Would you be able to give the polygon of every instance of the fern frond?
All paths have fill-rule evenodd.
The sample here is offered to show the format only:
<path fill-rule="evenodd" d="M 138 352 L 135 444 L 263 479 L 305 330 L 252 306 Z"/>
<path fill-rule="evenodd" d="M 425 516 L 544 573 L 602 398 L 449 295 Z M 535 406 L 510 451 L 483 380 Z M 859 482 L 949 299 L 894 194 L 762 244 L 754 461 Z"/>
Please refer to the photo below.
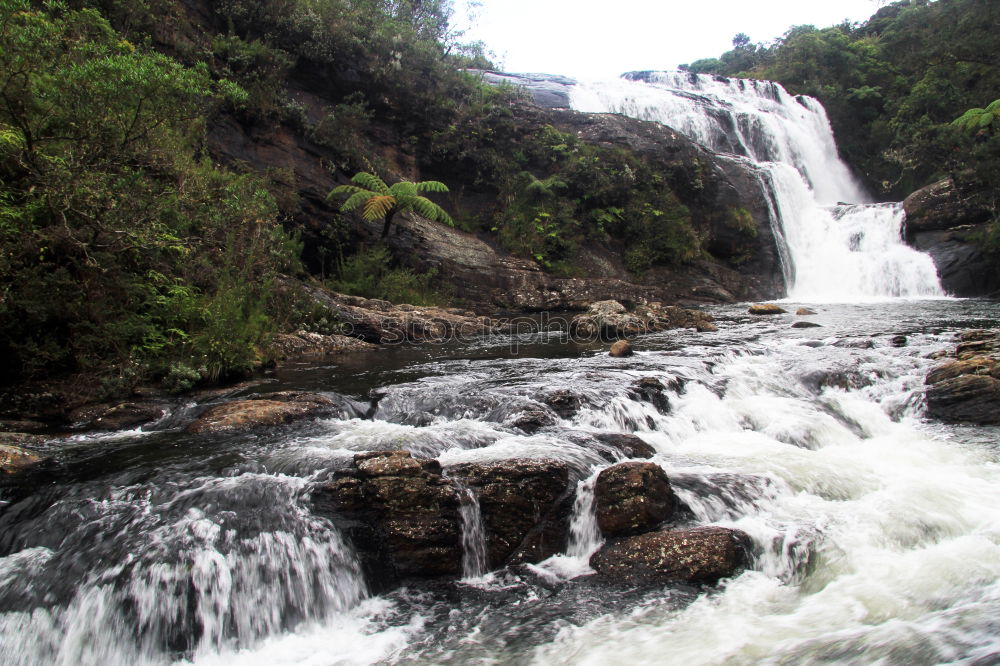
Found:
<path fill-rule="evenodd" d="M 369 198 L 366 203 L 363 214 L 364 219 L 370 221 L 385 217 L 396 204 L 397 201 L 395 197 L 390 195 L 380 195 Z"/>
<path fill-rule="evenodd" d="M 438 181 L 423 181 L 416 184 L 416 190 L 419 192 L 449 192 L 448 188 L 445 184 Z"/>
<path fill-rule="evenodd" d="M 336 187 L 327 194 L 327 199 L 331 199 L 345 194 L 350 195 L 360 191 L 368 191 L 354 185 L 341 185 Z"/>
<path fill-rule="evenodd" d="M 341 211 L 347 211 L 354 210 L 373 197 L 378 195 L 366 190 L 361 190 L 359 187 L 359 190 L 353 193 L 341 206 Z"/>
<path fill-rule="evenodd" d="M 988 105 L 985 110 L 996 114 L 1000 114 L 1000 99 L 997 99 Z"/>
<path fill-rule="evenodd" d="M 389 194 L 390 188 L 376 175 L 364 172 L 358 172 L 352 179 L 353 182 L 367 189 L 380 194 Z"/>
<path fill-rule="evenodd" d="M 398 197 L 403 197 L 416 196 L 418 191 L 417 185 L 415 183 L 408 181 L 400 181 L 391 186 L 390 191 L 392 194 Z"/>

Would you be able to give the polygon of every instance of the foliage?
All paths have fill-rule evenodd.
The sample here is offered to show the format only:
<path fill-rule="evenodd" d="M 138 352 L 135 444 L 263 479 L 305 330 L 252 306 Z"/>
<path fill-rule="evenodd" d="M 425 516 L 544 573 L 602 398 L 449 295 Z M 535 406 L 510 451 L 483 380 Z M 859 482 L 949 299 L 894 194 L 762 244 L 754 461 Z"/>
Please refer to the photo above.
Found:
<path fill-rule="evenodd" d="M 272 327 L 262 306 L 275 271 L 294 267 L 296 246 L 277 225 L 274 201 L 259 178 L 223 171 L 199 156 L 207 109 L 217 102 L 242 103 L 247 93 L 228 81 L 211 79 L 205 66 L 186 67 L 173 59 L 126 42 L 95 9 L 70 10 L 66 3 L 0 0 L 0 70 L 6 74 L 0 101 L 0 353 L 5 359 L 0 381 L 45 377 L 57 372 L 105 372 L 123 390 L 147 374 L 169 374 L 169 368 L 204 368 L 205 379 L 249 370 Z"/>
<path fill-rule="evenodd" d="M 370 221 L 384 219 L 382 238 L 387 236 L 394 216 L 398 213 L 413 211 L 428 219 L 454 226 L 454 221 L 443 208 L 420 194 L 422 192 L 448 192 L 447 186 L 437 181 L 424 181 L 420 182 L 400 181 L 388 187 L 378 176 L 362 172 L 352 178 L 353 185 L 340 185 L 330 192 L 328 198 L 347 196 L 341 207 L 341 211 L 351 211 L 363 206 L 363 219 Z"/>
<path fill-rule="evenodd" d="M 1000 98 L 989 104 L 986 108 L 975 108 L 967 110 L 964 114 L 953 121 L 952 124 L 969 133 L 978 134 L 985 131 L 992 133 L 997 131 L 1000 126 Z"/>
<path fill-rule="evenodd" d="M 436 271 L 432 270 L 424 273 L 418 273 L 406 267 L 394 267 L 391 256 L 385 246 L 380 246 L 361 250 L 356 254 L 341 260 L 338 266 L 337 276 L 328 281 L 328 286 L 333 290 L 353 295 L 386 300 L 397 303 L 408 303 L 414 305 L 437 305 L 443 303 L 443 296 L 434 286 Z"/>

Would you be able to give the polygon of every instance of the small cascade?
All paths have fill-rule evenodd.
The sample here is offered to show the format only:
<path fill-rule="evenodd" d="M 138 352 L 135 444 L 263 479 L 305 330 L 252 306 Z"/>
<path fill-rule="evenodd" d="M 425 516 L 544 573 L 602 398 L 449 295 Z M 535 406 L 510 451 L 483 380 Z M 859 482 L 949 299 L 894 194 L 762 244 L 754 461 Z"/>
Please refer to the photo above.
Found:
<path fill-rule="evenodd" d="M 598 551 L 604 542 L 601 532 L 597 524 L 594 501 L 594 488 L 600 469 L 578 483 L 575 496 L 570 528 L 569 540 L 565 554 L 554 556 L 532 568 L 542 576 L 555 580 L 566 580 L 593 573 L 589 563 L 591 556 Z"/>
<path fill-rule="evenodd" d="M 486 534 L 477 494 L 470 488 L 457 484 L 461 500 L 460 511 L 461 539 L 463 552 L 462 559 L 462 579 L 466 582 L 481 579 L 487 572 Z"/>
<path fill-rule="evenodd" d="M 903 213 L 900 205 L 870 204 L 870 198 L 840 158 L 826 112 L 816 99 L 791 95 L 775 82 L 726 78 L 680 72 L 644 72 L 627 74 L 617 81 L 577 85 L 571 92 L 574 110 L 618 113 L 667 125 L 716 152 L 741 159 L 756 174 L 771 202 L 772 224 L 779 247 L 789 297 L 801 301 L 849 301 L 886 298 L 923 298 L 944 296 L 932 259 L 906 246 L 902 238 Z"/>

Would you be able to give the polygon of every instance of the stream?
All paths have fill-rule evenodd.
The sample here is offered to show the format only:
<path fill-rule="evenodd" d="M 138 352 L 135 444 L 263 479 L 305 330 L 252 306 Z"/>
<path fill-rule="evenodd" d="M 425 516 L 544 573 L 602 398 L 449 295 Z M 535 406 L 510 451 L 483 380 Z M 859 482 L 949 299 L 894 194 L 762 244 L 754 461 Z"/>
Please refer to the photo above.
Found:
<path fill-rule="evenodd" d="M 638 338 L 633 358 L 610 358 L 601 343 L 576 343 L 545 317 L 536 331 L 384 350 L 284 368 L 262 384 L 233 395 L 294 389 L 334 393 L 367 404 L 371 389 L 383 396 L 372 419 L 324 419 L 240 434 L 193 435 L 182 431 L 202 406 L 185 401 L 149 430 L 72 436 L 46 445 L 57 464 L 40 476 L 0 490 L 0 662 L 11 665 L 62 664 L 636 664 L 999 663 L 1000 642 L 1000 432 L 997 428 L 944 424 L 923 419 L 922 377 L 960 330 L 996 326 L 1000 305 L 979 300 L 898 300 L 850 305 L 814 305 L 817 328 L 791 329 L 796 316 L 752 317 L 743 306 L 712 307 L 719 332 L 669 331 Z M 568 551 L 537 565 L 484 573 L 469 530 L 470 556 L 463 581 L 428 581 L 373 596 L 349 541 L 312 508 L 309 492 L 362 452 L 399 449 L 439 460 L 445 469 L 459 463 L 531 457 L 565 460 L 580 479 Z M 592 576 L 586 560 L 601 543 L 592 519 L 592 479 L 608 463 L 592 445 L 594 433 L 636 433 L 649 443 L 696 524 L 739 528 L 754 541 L 751 567 L 714 587 L 619 585 Z M 553 390 L 568 390 L 582 399 L 580 410 L 529 436 L 511 425 L 515 416 Z M 669 410 L 630 397 L 629 385 L 648 376 L 668 386 Z"/>

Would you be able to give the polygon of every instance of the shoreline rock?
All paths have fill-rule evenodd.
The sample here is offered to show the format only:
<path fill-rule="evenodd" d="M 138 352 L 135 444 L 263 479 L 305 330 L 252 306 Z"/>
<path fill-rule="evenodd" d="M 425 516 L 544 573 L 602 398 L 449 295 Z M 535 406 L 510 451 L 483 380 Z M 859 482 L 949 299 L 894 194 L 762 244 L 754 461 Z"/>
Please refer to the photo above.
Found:
<path fill-rule="evenodd" d="M 634 462 L 623 462 L 604 469 L 597 477 L 594 489 L 594 499 L 596 519 L 601 532 L 608 537 L 626 536 L 650 531 L 671 518 L 678 504 L 666 474 L 660 466 L 654 463 Z"/>
<path fill-rule="evenodd" d="M 692 328 L 701 332 L 710 332 L 718 330 L 711 315 L 705 312 L 674 306 L 668 306 L 657 302 L 640 305 L 630 310 L 619 301 L 607 300 L 592 303 L 585 312 L 574 317 L 570 324 L 570 333 L 576 337 L 594 340 L 613 340 L 621 338 L 631 338 L 641 335 L 679 328 Z"/>
<path fill-rule="evenodd" d="M 186 432 L 198 434 L 245 431 L 260 427 L 282 425 L 301 420 L 339 414 L 349 418 L 361 416 L 365 410 L 346 401 L 337 402 L 326 396 L 313 393 L 281 392 L 256 396 L 246 399 L 224 403 L 210 407 L 185 428 Z"/>
<path fill-rule="evenodd" d="M 945 421 L 992 425 L 1000 424 L 1000 332 L 985 330 L 972 330 L 960 334 L 954 357 L 933 368 L 925 377 L 925 394 L 928 416 Z"/>

